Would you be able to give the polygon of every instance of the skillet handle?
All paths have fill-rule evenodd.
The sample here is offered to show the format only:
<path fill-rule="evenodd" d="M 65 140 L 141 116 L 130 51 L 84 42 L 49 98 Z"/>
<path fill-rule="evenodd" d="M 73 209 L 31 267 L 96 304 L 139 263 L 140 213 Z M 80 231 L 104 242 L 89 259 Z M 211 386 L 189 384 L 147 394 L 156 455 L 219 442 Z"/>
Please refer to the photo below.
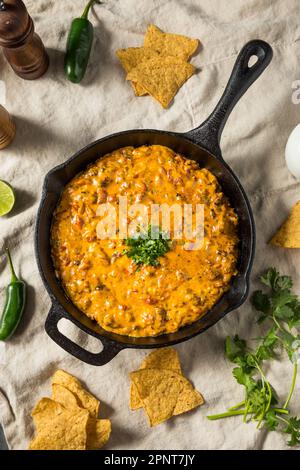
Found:
<path fill-rule="evenodd" d="M 230 114 L 236 104 L 243 95 L 252 84 L 262 73 L 271 61 L 273 54 L 271 46 L 263 40 L 252 40 L 243 47 L 238 56 L 228 83 L 222 96 L 215 109 L 204 123 L 197 128 L 185 134 L 186 137 L 205 148 L 217 157 L 222 158 L 220 147 L 220 142 L 223 129 Z M 254 55 L 258 60 L 251 66 L 249 66 L 249 61 Z"/>
<path fill-rule="evenodd" d="M 98 366 L 104 365 L 111 361 L 124 347 L 104 338 L 100 339 L 104 349 L 99 353 L 92 353 L 84 349 L 62 334 L 58 329 L 58 323 L 62 318 L 66 318 L 71 321 L 72 320 L 64 311 L 60 306 L 54 303 L 49 312 L 45 324 L 45 329 L 50 338 L 66 351 L 80 360 L 91 365 Z"/>

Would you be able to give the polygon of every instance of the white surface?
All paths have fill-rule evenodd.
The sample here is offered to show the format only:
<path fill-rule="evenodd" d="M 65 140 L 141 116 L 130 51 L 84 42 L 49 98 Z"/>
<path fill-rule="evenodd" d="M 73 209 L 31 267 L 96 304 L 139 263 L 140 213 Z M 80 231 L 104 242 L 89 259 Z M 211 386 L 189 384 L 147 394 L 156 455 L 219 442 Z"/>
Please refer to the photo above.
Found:
<path fill-rule="evenodd" d="M 51 66 L 46 76 L 36 82 L 26 82 L 15 76 L 0 55 L 1 77 L 6 83 L 6 106 L 15 117 L 18 131 L 16 139 L 8 149 L 1 152 L 0 178 L 8 181 L 17 189 L 18 205 L 11 216 L 0 220 L 0 254 L 6 242 L 10 245 L 16 269 L 29 284 L 28 303 L 24 320 L 13 340 L 7 344 L 1 362 L 0 387 L 2 394 L 0 410 L 10 448 L 25 449 L 33 431 L 30 413 L 37 400 L 50 394 L 50 377 L 57 368 L 63 368 L 79 377 L 102 402 L 102 416 L 112 419 L 113 432 L 108 449 L 286 449 L 283 436 L 256 430 L 254 425 L 245 426 L 239 418 L 210 423 L 205 415 L 221 411 L 241 400 L 243 391 L 234 381 L 231 374 L 232 366 L 224 358 L 224 338 L 236 332 L 249 339 L 260 334 L 249 302 L 204 334 L 177 347 L 185 374 L 205 396 L 207 404 L 197 411 L 179 417 L 152 429 L 148 427 L 143 411 L 130 412 L 128 404 L 129 386 L 128 373 L 138 367 L 146 351 L 125 350 L 106 366 L 97 368 L 81 363 L 58 347 L 44 332 L 44 321 L 51 305 L 35 264 L 33 242 L 34 224 L 44 176 L 47 171 L 93 140 L 114 132 L 134 128 L 154 128 L 176 131 L 186 131 L 198 125 L 207 117 L 223 91 L 239 50 L 250 39 L 261 38 L 271 43 L 274 50 L 274 59 L 264 75 L 254 84 L 234 110 L 224 131 L 222 146 L 224 157 L 238 175 L 249 195 L 257 223 L 257 252 L 252 279 L 268 266 L 274 265 L 295 278 L 297 290 L 300 294 L 299 254 L 297 250 L 286 251 L 265 245 L 285 218 L 290 208 L 299 198 L 299 184 L 287 170 L 284 155 L 285 145 L 289 134 L 298 122 L 300 108 L 291 102 L 292 82 L 299 78 L 300 39 L 299 0 L 200 0 L 118 0 L 108 0 L 105 5 L 96 8 L 97 16 L 93 15 L 96 37 L 91 64 L 84 82 L 79 86 L 68 83 L 63 76 L 63 56 L 70 20 L 82 11 L 83 0 L 27 0 L 26 4 L 35 20 L 36 27 L 50 52 Z M 201 39 L 204 48 L 192 61 L 200 70 L 179 92 L 171 108 L 165 111 L 149 97 L 135 98 L 115 55 L 116 48 L 141 45 L 147 25 L 150 21 L 167 31 L 185 34 Z M 291 366 L 285 359 L 268 371 L 281 396 L 287 391 L 291 375 Z M 0 267 L 1 299 L 10 276 L 2 257 Z M 293 412 L 299 414 L 299 381 L 292 405 Z"/>
<path fill-rule="evenodd" d="M 298 124 L 293 130 L 290 135 L 288 139 L 285 151 L 286 162 L 289 170 L 299 181 L 300 179 L 300 124 Z"/>

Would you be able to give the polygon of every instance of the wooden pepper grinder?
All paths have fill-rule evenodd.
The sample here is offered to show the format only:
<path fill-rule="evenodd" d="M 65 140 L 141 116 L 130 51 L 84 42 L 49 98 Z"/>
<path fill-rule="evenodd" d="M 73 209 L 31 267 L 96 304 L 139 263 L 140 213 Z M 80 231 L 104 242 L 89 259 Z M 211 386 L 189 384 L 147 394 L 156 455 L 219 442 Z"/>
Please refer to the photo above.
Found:
<path fill-rule="evenodd" d="M 32 80 L 38 78 L 46 72 L 49 64 L 49 59 L 43 44 L 40 38 L 34 31 L 34 24 L 32 19 L 29 15 L 25 5 L 22 0 L 8 0 L 4 1 L 0 1 L 0 44 L 3 48 L 4 54 L 15 73 L 24 79 Z"/>
<path fill-rule="evenodd" d="M 5 148 L 11 143 L 15 136 L 16 130 L 15 124 L 14 123 L 11 117 L 4 107 L 0 105 L 0 150 Z"/>

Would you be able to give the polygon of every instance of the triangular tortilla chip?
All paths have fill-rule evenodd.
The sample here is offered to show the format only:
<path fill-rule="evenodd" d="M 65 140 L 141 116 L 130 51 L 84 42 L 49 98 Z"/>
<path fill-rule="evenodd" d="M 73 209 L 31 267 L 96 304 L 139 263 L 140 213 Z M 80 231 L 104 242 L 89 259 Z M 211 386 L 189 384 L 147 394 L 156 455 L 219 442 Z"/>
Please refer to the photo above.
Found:
<path fill-rule="evenodd" d="M 128 73 L 145 60 L 147 60 L 157 54 L 150 49 L 142 47 L 132 47 L 125 49 L 120 49 L 115 52 L 120 61 L 125 71 Z M 132 82 L 132 85 L 137 96 L 143 96 L 147 94 L 147 91 L 140 85 L 138 83 Z"/>
<path fill-rule="evenodd" d="M 88 410 L 92 417 L 97 418 L 99 413 L 100 402 L 91 394 L 84 389 L 79 380 L 66 372 L 62 370 L 57 370 L 52 378 L 52 384 L 57 384 L 63 386 L 72 392 L 75 396 L 80 407 Z"/>
<path fill-rule="evenodd" d="M 172 370 L 177 372 L 181 374 L 181 368 L 179 359 L 178 354 L 176 350 L 172 348 L 163 348 L 154 351 L 149 354 L 143 361 L 140 367 L 140 371 L 142 369 L 152 368 Z M 142 407 L 143 405 L 142 401 L 139 398 L 137 390 L 134 384 L 131 382 L 130 393 L 130 406 L 131 410 L 136 410 Z"/>
<path fill-rule="evenodd" d="M 172 348 L 163 348 L 152 352 L 144 359 L 139 370 L 131 373 L 131 395 L 130 399 L 131 409 L 135 409 L 144 407 L 151 426 L 159 424 L 172 417 L 189 411 L 203 404 L 204 400 L 202 396 L 182 374 L 179 358 L 176 350 Z"/>
<path fill-rule="evenodd" d="M 148 356 L 146 356 L 141 365 L 140 369 L 145 369 L 149 368 L 156 369 L 154 368 L 161 369 L 165 369 L 181 373 L 181 367 L 177 351 L 173 348 L 163 348 L 152 351 Z"/>
<path fill-rule="evenodd" d="M 104 420 L 95 418 L 90 416 L 87 425 L 87 435 L 86 450 L 97 450 L 103 447 L 109 439 L 111 431 L 111 425 L 110 420 Z M 78 401 L 75 395 L 69 390 L 63 386 L 54 383 L 52 386 L 52 399 L 58 402 L 68 409 L 72 410 L 81 409 Z"/>
<path fill-rule="evenodd" d="M 165 56 L 173 56 L 180 57 L 186 61 L 195 53 L 199 45 L 199 40 L 189 38 L 185 36 L 176 34 L 165 33 L 156 26 L 152 24 L 148 26 L 144 41 L 144 46 L 153 50 Z"/>
<path fill-rule="evenodd" d="M 179 373 L 174 371 L 163 369 L 164 370 L 152 369 L 142 369 L 130 374 L 132 382 L 136 388 L 139 397 L 144 407 L 151 426 L 157 425 L 172 417 L 189 411 L 203 404 L 204 400 L 201 394 L 195 390 L 189 381 Z"/>
<path fill-rule="evenodd" d="M 300 248 L 300 201 L 298 201 L 291 211 L 291 212 L 287 219 L 283 224 L 275 235 L 270 242 L 273 245 L 286 248 Z"/>
<path fill-rule="evenodd" d="M 154 57 L 142 62 L 127 75 L 127 79 L 138 83 L 151 95 L 160 102 L 163 107 L 167 108 L 180 88 L 195 72 L 195 67 L 180 58 L 168 56 L 170 57 Z"/>
<path fill-rule="evenodd" d="M 37 429 L 37 436 L 31 442 L 29 446 L 29 450 L 85 450 L 87 438 L 87 434 L 86 430 L 89 417 L 88 411 L 83 409 L 78 408 L 76 411 L 67 409 L 57 402 L 48 398 L 43 398 L 38 403 L 32 413 L 33 418 Z"/>
<path fill-rule="evenodd" d="M 181 381 L 182 377 L 178 373 L 166 370 L 162 371 L 155 369 L 145 369 L 130 373 L 131 379 L 136 387 L 140 398 L 142 401 L 151 426 L 159 424 L 167 420 L 172 417 L 178 398 L 181 388 Z"/>

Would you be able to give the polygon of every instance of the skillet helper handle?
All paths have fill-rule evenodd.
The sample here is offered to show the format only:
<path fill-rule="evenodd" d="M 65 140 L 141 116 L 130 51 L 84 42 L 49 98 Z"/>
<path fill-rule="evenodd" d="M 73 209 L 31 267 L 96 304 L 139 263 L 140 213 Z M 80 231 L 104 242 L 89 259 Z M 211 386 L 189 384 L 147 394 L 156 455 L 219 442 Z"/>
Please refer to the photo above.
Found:
<path fill-rule="evenodd" d="M 62 318 L 66 318 L 71 321 L 72 321 L 65 313 L 61 307 L 56 304 L 53 304 L 48 314 L 45 325 L 45 329 L 48 335 L 55 342 L 66 351 L 78 359 L 91 365 L 98 366 L 104 365 L 111 361 L 124 347 L 108 340 L 104 338 L 100 339 L 103 346 L 103 350 L 99 353 L 92 353 L 84 349 L 75 343 L 60 332 L 58 328 L 58 323 Z"/>
<path fill-rule="evenodd" d="M 228 83 L 222 96 L 215 109 L 204 123 L 185 135 L 195 141 L 212 153 L 222 159 L 220 147 L 220 142 L 223 129 L 230 114 L 236 104 L 252 84 L 262 73 L 272 60 L 273 52 L 271 46 L 263 40 L 252 40 L 243 47 L 238 56 Z M 249 62 L 251 57 L 256 58 L 256 62 L 251 66 Z"/>

